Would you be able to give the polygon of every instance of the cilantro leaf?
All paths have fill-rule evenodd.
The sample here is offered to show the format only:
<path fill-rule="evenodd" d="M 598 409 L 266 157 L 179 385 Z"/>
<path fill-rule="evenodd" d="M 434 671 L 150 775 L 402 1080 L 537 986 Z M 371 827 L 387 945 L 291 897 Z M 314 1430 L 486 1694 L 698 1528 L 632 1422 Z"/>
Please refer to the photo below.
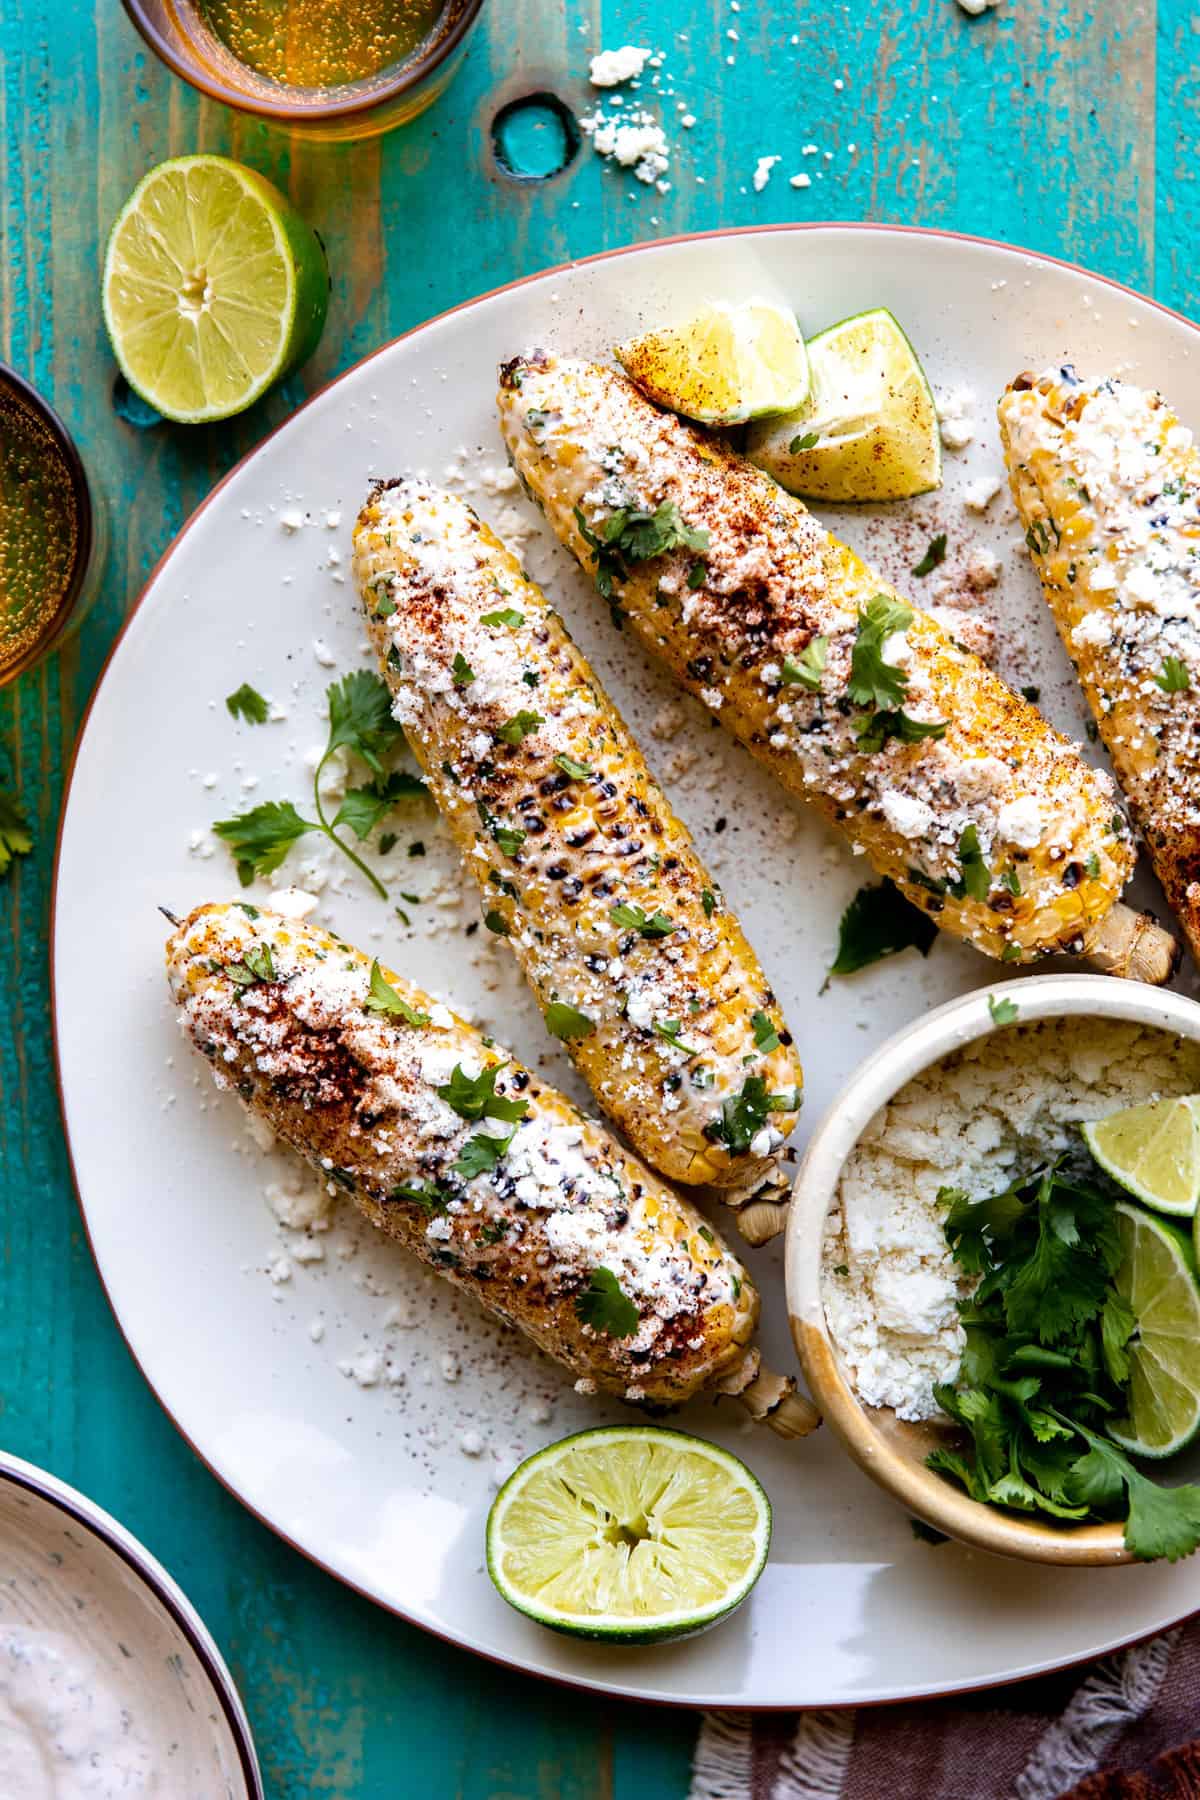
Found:
<path fill-rule="evenodd" d="M 468 1181 L 482 1173 L 492 1171 L 503 1158 L 511 1145 L 516 1129 L 515 1124 L 505 1135 L 494 1135 L 484 1132 L 473 1135 L 463 1146 L 453 1166 L 453 1172 Z"/>
<path fill-rule="evenodd" d="M 652 1020 L 651 1027 L 654 1034 L 689 1057 L 700 1053 L 696 1047 L 689 1046 L 681 1040 L 680 1034 L 683 1028 L 681 1020 Z"/>
<path fill-rule="evenodd" d="M 747 1076 L 739 1093 L 725 1100 L 719 1117 L 705 1125 L 704 1135 L 712 1141 L 721 1143 L 731 1154 L 739 1155 L 748 1153 L 754 1138 L 766 1123 L 771 1112 L 794 1110 L 798 1102 L 798 1094 L 771 1094 L 763 1076 Z"/>
<path fill-rule="evenodd" d="M 0 876 L 6 873 L 15 857 L 29 854 L 33 845 L 32 834 L 27 820 L 14 795 L 0 787 Z"/>
<path fill-rule="evenodd" d="M 615 922 L 623 928 L 634 930 L 647 939 L 659 939 L 670 935 L 676 929 L 673 921 L 660 910 L 648 915 L 642 907 L 631 903 L 621 903 L 611 908 L 611 915 Z"/>
<path fill-rule="evenodd" d="M 488 1117 L 514 1123 L 524 1117 L 530 1103 L 524 1099 L 509 1099 L 495 1092 L 496 1079 L 508 1063 L 501 1062 L 483 1069 L 478 1076 L 469 1077 L 459 1064 L 453 1069 L 449 1083 L 436 1087 L 437 1094 L 462 1118 L 472 1120 Z"/>
<path fill-rule="evenodd" d="M 972 823 L 966 827 L 960 837 L 958 851 L 961 872 L 958 879 L 949 883 L 949 892 L 955 897 L 961 899 L 969 897 L 978 901 L 986 900 L 991 888 L 991 872 L 982 855 L 976 826 Z"/>
<path fill-rule="evenodd" d="M 918 721 L 902 710 L 881 710 L 873 713 L 861 715 L 856 722 L 856 743 L 866 754 L 877 753 L 892 739 L 908 744 L 944 737 L 947 729 L 947 721 Z"/>
<path fill-rule="evenodd" d="M 827 665 L 828 639 L 822 635 L 814 635 L 798 658 L 785 657 L 781 666 L 781 682 L 785 685 L 801 685 L 813 693 L 821 689 L 822 676 Z"/>
<path fill-rule="evenodd" d="M 1107 1293 L 1101 1315 L 1101 1346 L 1106 1368 L 1113 1383 L 1118 1386 L 1126 1386 L 1130 1373 L 1130 1361 L 1126 1347 L 1136 1328 L 1136 1316 L 1127 1302 L 1118 1292 L 1114 1286 Z"/>
<path fill-rule="evenodd" d="M 768 1055 L 779 1047 L 780 1039 L 777 1030 L 767 1014 L 760 1010 L 754 1012 L 751 1021 L 755 1046 L 761 1054 Z"/>
<path fill-rule="evenodd" d="M 614 1273 L 602 1264 L 592 1271 L 588 1287 L 575 1296 L 574 1309 L 580 1320 L 594 1331 L 611 1337 L 624 1339 L 636 1335 L 640 1322 L 637 1308 L 623 1291 Z"/>
<path fill-rule="evenodd" d="M 473 683 L 476 678 L 475 672 L 460 651 L 456 652 L 452 664 L 452 678 L 455 686 L 463 688 Z"/>
<path fill-rule="evenodd" d="M 1125 1544 L 1133 1556 L 1143 1561 L 1164 1558 L 1172 1563 L 1200 1547 L 1200 1486 L 1186 1485 L 1170 1488 L 1161 1486 L 1139 1471 L 1119 1447 L 1075 1421 L 1071 1421 L 1090 1448 L 1071 1468 L 1070 1490 L 1081 1503 L 1106 1511 L 1118 1505 L 1123 1487 L 1129 1506 L 1125 1527 Z"/>
<path fill-rule="evenodd" d="M 430 1023 L 430 1016 L 411 1006 L 384 977 L 379 962 L 376 958 L 371 965 L 368 995 L 364 1003 L 368 1011 L 401 1017 L 409 1026 L 420 1028 Z"/>
<path fill-rule="evenodd" d="M 925 577 L 945 561 L 947 542 L 946 533 L 940 533 L 933 537 L 920 561 L 912 570 L 912 574 L 917 577 Z"/>
<path fill-rule="evenodd" d="M 544 1018 L 548 1031 L 562 1041 L 573 1041 L 590 1036 L 596 1029 L 595 1022 L 581 1011 L 566 1003 L 551 1001 L 544 1007 Z"/>
<path fill-rule="evenodd" d="M 358 755 L 377 776 L 384 774 L 380 757 L 403 736 L 402 728 L 392 715 L 390 692 L 382 678 L 370 671 L 356 670 L 329 686 L 327 696 L 330 730 L 322 765 L 336 749 L 346 748 Z"/>
<path fill-rule="evenodd" d="M 265 698 L 248 683 L 242 683 L 240 687 L 226 697 L 225 704 L 230 715 L 235 718 L 241 717 L 245 722 L 252 724 L 262 724 L 268 721 L 269 713 L 269 705 Z"/>
<path fill-rule="evenodd" d="M 889 879 L 881 883 L 860 888 L 845 910 L 840 921 L 838 951 L 829 971 L 830 976 L 849 975 L 910 947 L 917 948 L 926 957 L 938 934 L 936 922 L 906 898 Z"/>
<path fill-rule="evenodd" d="M 1013 1022 L 1019 1017 L 1019 1009 L 1016 1003 L 1005 997 L 998 999 L 993 995 L 988 995 L 988 1007 L 990 1016 L 994 1024 L 998 1026 L 1003 1026 Z"/>
<path fill-rule="evenodd" d="M 535 711 L 521 709 L 496 730 L 496 738 L 514 747 L 518 746 L 544 722 L 544 717 Z"/>
<path fill-rule="evenodd" d="M 280 866 L 293 844 L 306 834 L 321 829 L 319 825 L 301 818 L 292 803 L 268 801 L 259 804 L 248 812 L 214 823 L 213 832 L 227 844 L 236 861 L 239 878 L 244 886 L 256 876 L 267 876 Z"/>
<path fill-rule="evenodd" d="M 365 787 L 347 789 L 332 823 L 334 828 L 344 825 L 349 826 L 360 840 L 366 839 L 401 800 L 424 794 L 426 790 L 422 779 L 408 771 L 394 770 Z"/>
<path fill-rule="evenodd" d="M 819 432 L 811 431 L 791 438 L 788 447 L 789 454 L 795 455 L 815 448 L 819 441 Z"/>
<path fill-rule="evenodd" d="M 883 647 L 887 639 L 906 630 L 913 620 L 913 612 L 904 602 L 881 593 L 874 596 L 867 606 L 859 609 L 857 636 L 852 650 L 847 692 L 855 703 L 881 710 L 898 707 L 905 697 L 908 679 L 903 669 L 884 662 Z"/>
<path fill-rule="evenodd" d="M 1179 657 L 1167 656 L 1164 660 L 1161 671 L 1154 677 L 1156 684 L 1166 693 L 1184 692 L 1190 690 L 1190 674 L 1187 666 Z"/>
<path fill-rule="evenodd" d="M 415 1203 L 430 1215 L 444 1212 L 448 1203 L 454 1196 L 452 1190 L 443 1184 L 415 1180 L 398 1184 L 389 1192 L 388 1199 L 392 1201 L 405 1200 Z"/>
<path fill-rule="evenodd" d="M 572 779 L 583 779 L 594 774 L 594 769 L 588 764 L 578 760 L 565 753 L 558 753 L 553 759 L 555 765 Z"/>
<path fill-rule="evenodd" d="M 585 543 L 593 552 L 596 586 L 605 598 L 612 597 L 614 582 L 624 582 L 628 573 L 627 564 L 644 561 L 678 548 L 703 551 L 709 548 L 709 533 L 704 529 L 691 527 L 682 517 L 675 502 L 664 501 L 652 512 L 632 507 L 618 508 L 606 519 L 590 527 L 580 507 L 574 509 L 576 524 Z"/>
<path fill-rule="evenodd" d="M 494 627 L 506 626 L 515 629 L 524 624 L 524 614 L 512 607 L 499 609 L 481 616 L 481 623 L 487 626 Z"/>
<path fill-rule="evenodd" d="M 702 906 L 706 919 L 711 919 L 717 907 L 716 894 L 710 888 L 704 888 L 701 894 Z"/>

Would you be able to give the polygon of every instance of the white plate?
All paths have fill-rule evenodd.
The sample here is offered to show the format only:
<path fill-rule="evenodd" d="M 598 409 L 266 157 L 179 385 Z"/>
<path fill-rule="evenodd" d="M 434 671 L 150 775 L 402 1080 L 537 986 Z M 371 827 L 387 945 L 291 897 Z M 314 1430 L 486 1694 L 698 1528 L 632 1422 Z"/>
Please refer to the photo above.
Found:
<path fill-rule="evenodd" d="M 460 452 L 473 475 L 503 465 L 492 405 L 497 361 L 537 342 L 592 353 L 707 296 L 773 291 L 793 297 L 808 331 L 881 303 L 898 314 L 938 386 L 968 385 L 978 396 L 976 442 L 947 461 L 945 490 L 908 507 L 837 517 L 835 523 L 903 587 L 929 594 L 908 572 L 936 530 L 1001 553 L 1002 666 L 1014 681 L 1039 684 L 1047 711 L 1081 734 L 1079 704 L 1003 495 L 982 521 L 960 503 L 965 482 L 1001 468 L 991 401 L 1018 370 L 1072 355 L 1084 371 L 1124 368 L 1167 389 L 1184 416 L 1200 422 L 1200 338 L 1184 320 L 1079 271 L 984 243 L 875 227 L 782 228 L 646 247 L 544 275 L 448 314 L 378 353 L 320 395 L 230 476 L 186 527 L 154 575 L 99 686 L 78 752 L 61 834 L 54 932 L 55 1015 L 65 1116 L 83 1208 L 103 1280 L 131 1348 L 172 1418 L 223 1482 L 285 1538 L 377 1601 L 463 1645 L 524 1669 L 609 1691 L 693 1705 L 788 1706 L 862 1702 L 990 1684 L 1086 1657 L 1200 1609 L 1200 1558 L 1182 1567 L 1052 1572 L 915 1542 L 906 1519 L 859 1474 L 827 1432 L 791 1447 L 704 1405 L 681 1418 L 749 1459 L 776 1506 L 772 1558 L 750 1607 L 699 1640 L 651 1651 L 591 1647 L 545 1633 L 506 1609 L 482 1570 L 483 1525 L 495 1478 L 540 1444 L 619 1412 L 578 1399 L 554 1367 L 491 1325 L 377 1235 L 341 1222 L 321 1239 L 324 1262 L 286 1265 L 262 1192 L 272 1168 L 180 1040 L 164 991 L 158 902 L 178 910 L 237 892 L 227 855 L 189 852 L 189 834 L 264 797 L 305 799 L 304 753 L 321 742 L 324 685 L 366 656 L 346 569 L 352 521 L 370 476 L 421 468 L 439 478 Z M 996 975 L 970 950 L 942 940 L 923 964 L 913 952 L 820 993 L 843 906 L 869 872 L 783 795 L 690 704 L 679 736 L 655 735 L 674 692 L 609 618 L 564 552 L 541 540 L 526 551 L 645 746 L 744 919 L 806 1053 L 806 1132 L 868 1047 L 930 1006 Z M 478 915 L 428 808 L 401 826 L 393 888 L 464 896 L 461 905 L 418 904 L 407 932 L 355 877 L 326 888 L 321 918 L 468 1008 L 567 1086 L 572 1079 L 496 939 L 463 930 Z M 769 1355 L 790 1369 L 780 1250 L 760 1255 Z M 222 699 L 245 679 L 287 706 L 287 721 L 255 729 L 231 721 Z M 308 508 L 315 522 L 289 535 L 279 514 Z M 494 521 L 502 503 L 481 489 L 472 496 Z M 419 834 L 430 854 L 410 861 L 404 846 Z"/>
<path fill-rule="evenodd" d="M 87 1684 L 88 1706 L 65 1711 L 68 1724 L 60 1739 L 73 1765 L 90 1755 L 113 1783 L 104 1792 L 126 1795 L 169 1792 L 174 1800 L 262 1800 L 263 1791 L 250 1729 L 232 1678 L 200 1617 L 168 1573 L 133 1535 L 83 1494 L 15 1456 L 0 1455 L 0 1771 L 9 1800 L 17 1800 L 17 1776 L 21 1774 L 20 1800 L 59 1791 L 30 1738 L 54 1741 L 73 1682 Z"/>

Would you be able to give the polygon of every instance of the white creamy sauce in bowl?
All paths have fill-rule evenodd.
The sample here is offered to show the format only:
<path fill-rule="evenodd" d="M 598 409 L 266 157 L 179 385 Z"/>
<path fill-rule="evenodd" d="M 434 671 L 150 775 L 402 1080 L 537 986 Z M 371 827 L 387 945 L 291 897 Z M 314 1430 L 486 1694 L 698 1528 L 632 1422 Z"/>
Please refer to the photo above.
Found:
<path fill-rule="evenodd" d="M 955 1187 L 982 1201 L 1063 1154 L 1085 1155 L 1079 1125 L 1157 1098 L 1200 1092 L 1200 1044 L 1161 1029 L 1115 1019 L 1075 1016 L 1012 1025 L 989 1034 L 936 1062 L 905 1084 L 868 1124 L 847 1159 L 826 1221 L 822 1250 L 822 1289 L 826 1322 L 852 1386 L 865 1405 L 891 1407 L 902 1420 L 940 1418 L 933 1387 L 956 1380 L 965 1340 L 956 1305 L 972 1287 L 947 1246 L 940 1190 Z"/>
<path fill-rule="evenodd" d="M 237 1702 L 218 1690 L 206 1660 L 220 1661 L 184 1598 L 140 1546 L 82 1496 L 14 1459 L 0 1458 L 0 1800 L 258 1800 L 248 1771 L 253 1755 L 243 1752 L 230 1715 Z M 169 1608 L 153 1585 L 161 1580 L 172 1598 Z M 172 1608 L 191 1619 L 185 1632 Z"/>

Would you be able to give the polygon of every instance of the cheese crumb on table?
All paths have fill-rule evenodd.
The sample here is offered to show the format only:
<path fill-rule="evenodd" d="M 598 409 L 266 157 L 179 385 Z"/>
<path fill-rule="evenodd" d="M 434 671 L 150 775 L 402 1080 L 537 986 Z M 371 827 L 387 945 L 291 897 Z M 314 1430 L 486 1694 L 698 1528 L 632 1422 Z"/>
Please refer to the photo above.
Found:
<path fill-rule="evenodd" d="M 956 1052 L 911 1081 L 872 1119 L 847 1161 L 826 1225 L 822 1254 L 826 1322 L 857 1395 L 869 1406 L 891 1406 L 902 1420 L 939 1417 L 933 1387 L 956 1378 L 965 1340 L 955 1304 L 971 1287 L 946 1244 L 939 1190 L 958 1187 L 977 1200 L 988 1198 L 1062 1153 L 1081 1150 L 1078 1126 L 1121 1108 L 1200 1089 L 1200 1046 L 1162 1031 L 1091 1017 L 1012 1025 Z"/>
<path fill-rule="evenodd" d="M 753 177 L 753 188 L 756 193 L 761 192 L 765 189 L 775 165 L 782 159 L 779 155 L 766 155 L 758 158 Z"/>
<path fill-rule="evenodd" d="M 605 88 L 612 87 L 640 76 L 651 53 L 648 48 L 626 45 L 618 49 L 602 51 L 590 59 L 589 80 L 593 86 Z"/>

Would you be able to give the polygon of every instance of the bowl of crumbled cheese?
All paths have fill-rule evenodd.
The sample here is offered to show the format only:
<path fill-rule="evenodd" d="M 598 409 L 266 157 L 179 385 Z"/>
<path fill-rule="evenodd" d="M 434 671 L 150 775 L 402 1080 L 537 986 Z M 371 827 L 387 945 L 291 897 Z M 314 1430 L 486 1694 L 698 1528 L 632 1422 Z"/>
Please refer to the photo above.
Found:
<path fill-rule="evenodd" d="M 861 1468 L 918 1518 L 949 1536 L 994 1552 L 1059 1564 L 1114 1564 L 1131 1560 L 1120 1522 L 1081 1524 L 982 1504 L 925 1462 L 931 1452 L 954 1445 L 958 1429 L 934 1396 L 956 1382 L 965 1342 L 959 1303 L 971 1297 L 973 1281 L 951 1251 L 946 1229 L 948 1191 L 985 1201 L 1036 1169 L 1075 1154 L 1083 1124 L 1153 1100 L 1200 1092 L 1200 1005 L 1176 994 L 1105 976 L 1067 974 L 1031 977 L 968 994 L 926 1015 L 890 1039 L 858 1069 L 816 1128 L 797 1178 L 788 1226 L 786 1270 L 791 1329 L 813 1398 Z"/>

